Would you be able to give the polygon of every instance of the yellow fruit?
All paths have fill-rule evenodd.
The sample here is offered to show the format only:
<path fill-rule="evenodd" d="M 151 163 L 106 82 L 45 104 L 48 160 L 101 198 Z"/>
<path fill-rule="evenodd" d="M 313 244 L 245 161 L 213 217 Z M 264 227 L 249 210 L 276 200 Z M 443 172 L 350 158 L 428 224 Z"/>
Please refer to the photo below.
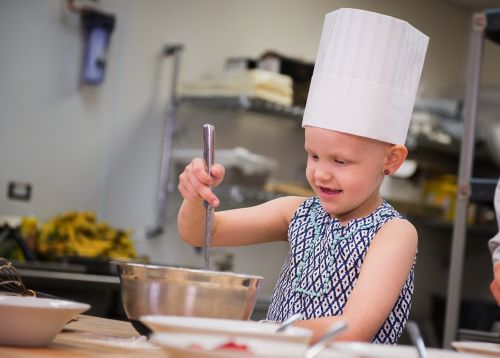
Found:
<path fill-rule="evenodd" d="M 52 257 L 56 257 L 66 255 L 74 255 L 92 257 L 102 257 L 128 259 L 136 257 L 135 249 L 131 238 L 132 234 L 131 231 L 125 231 L 111 227 L 105 222 L 98 222 L 95 213 L 88 211 L 77 212 L 71 211 L 56 216 L 42 225 L 38 236 L 37 245 L 37 251 L 43 255 Z"/>

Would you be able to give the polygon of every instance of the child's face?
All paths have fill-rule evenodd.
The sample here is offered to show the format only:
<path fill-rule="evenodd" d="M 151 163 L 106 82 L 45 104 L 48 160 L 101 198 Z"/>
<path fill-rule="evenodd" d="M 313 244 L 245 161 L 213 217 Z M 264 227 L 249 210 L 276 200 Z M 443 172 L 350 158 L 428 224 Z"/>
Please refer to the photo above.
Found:
<path fill-rule="evenodd" d="M 379 188 L 383 178 L 384 165 L 388 151 L 391 145 L 371 139 L 320 128 L 305 126 L 305 149 L 308 155 L 306 173 L 307 180 L 320 200 L 322 206 L 332 217 L 336 217 L 343 222 L 367 215 L 377 208 L 381 203 L 381 198 L 379 194 Z"/>

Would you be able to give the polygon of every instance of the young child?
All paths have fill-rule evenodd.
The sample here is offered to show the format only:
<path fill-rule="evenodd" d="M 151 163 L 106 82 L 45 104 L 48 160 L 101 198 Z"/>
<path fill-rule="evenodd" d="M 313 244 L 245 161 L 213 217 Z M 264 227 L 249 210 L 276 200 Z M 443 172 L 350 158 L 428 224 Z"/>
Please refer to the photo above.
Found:
<path fill-rule="evenodd" d="M 307 158 L 306 177 L 316 196 L 310 198 L 282 197 L 254 207 L 215 212 L 213 216 L 212 245 L 232 246 L 287 240 L 290 248 L 274 292 L 267 316 L 268 320 L 281 321 L 295 313 L 302 313 L 305 319 L 297 324 L 315 331 L 313 341 L 321 336 L 335 321 L 342 320 L 349 326 L 339 339 L 393 344 L 397 342 L 408 318 L 413 288 L 413 270 L 417 247 L 417 234 L 414 227 L 380 197 L 379 190 L 384 176 L 394 173 L 406 158 L 407 150 L 404 145 L 429 38 L 405 22 L 391 17 L 361 10 L 341 9 L 326 15 L 324 26 L 303 120 Z M 224 177 L 224 168 L 217 164 L 212 166 L 210 178 L 201 159 L 194 159 L 180 176 L 179 189 L 184 198 L 178 217 L 178 227 L 181 238 L 192 245 L 203 246 L 205 209 L 203 199 L 218 207 L 219 201 L 208 185 L 218 185 Z"/>

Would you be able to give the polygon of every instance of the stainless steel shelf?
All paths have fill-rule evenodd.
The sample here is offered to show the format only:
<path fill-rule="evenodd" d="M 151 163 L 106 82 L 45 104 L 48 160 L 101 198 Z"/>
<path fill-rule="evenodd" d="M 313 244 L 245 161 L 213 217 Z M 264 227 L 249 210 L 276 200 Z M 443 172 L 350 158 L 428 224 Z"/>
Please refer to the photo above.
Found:
<path fill-rule="evenodd" d="M 444 337 L 444 348 L 451 348 L 451 342 L 457 339 L 459 323 L 462 277 L 467 232 L 466 221 L 470 196 L 469 190 L 471 181 L 474 157 L 476 120 L 481 74 L 484 36 L 495 41 L 500 42 L 498 35 L 500 27 L 500 9 L 490 9 L 481 13 L 477 13 L 472 16 L 470 32 L 470 39 L 466 93 L 464 112 L 464 134 L 461 145 L 458 175 L 458 191 L 453 230 L 451 257 L 448 282 Z"/>
<path fill-rule="evenodd" d="M 301 120 L 304 113 L 304 108 L 298 106 L 290 107 L 243 95 L 227 97 L 223 96 L 183 96 L 179 97 L 178 104 L 185 103 L 209 107 L 214 108 L 218 108 L 226 110 L 231 109 L 250 111 L 278 117 Z"/>
<path fill-rule="evenodd" d="M 46 270 L 26 269 L 20 269 L 19 272 L 23 280 L 30 278 L 34 278 L 40 280 L 51 280 L 65 282 L 70 282 L 96 284 L 107 284 L 114 285 L 118 287 L 120 282 L 118 276 L 111 276 L 88 274 L 84 273 L 64 272 L 59 272 Z"/>

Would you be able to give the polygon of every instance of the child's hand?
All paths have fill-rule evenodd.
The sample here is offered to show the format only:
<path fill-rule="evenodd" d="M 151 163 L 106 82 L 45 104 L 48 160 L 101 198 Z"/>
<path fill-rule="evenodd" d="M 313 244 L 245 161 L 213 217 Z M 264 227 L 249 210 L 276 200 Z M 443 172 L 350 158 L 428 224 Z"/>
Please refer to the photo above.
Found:
<path fill-rule="evenodd" d="M 211 185 L 215 187 L 222 181 L 225 173 L 225 170 L 223 166 L 219 164 L 214 164 L 211 169 L 211 175 L 213 176 L 208 175 L 204 161 L 199 158 L 195 158 L 186 167 L 183 173 L 180 173 L 178 189 L 185 200 L 205 200 L 215 207 L 219 206 L 219 200 L 209 187 Z"/>

